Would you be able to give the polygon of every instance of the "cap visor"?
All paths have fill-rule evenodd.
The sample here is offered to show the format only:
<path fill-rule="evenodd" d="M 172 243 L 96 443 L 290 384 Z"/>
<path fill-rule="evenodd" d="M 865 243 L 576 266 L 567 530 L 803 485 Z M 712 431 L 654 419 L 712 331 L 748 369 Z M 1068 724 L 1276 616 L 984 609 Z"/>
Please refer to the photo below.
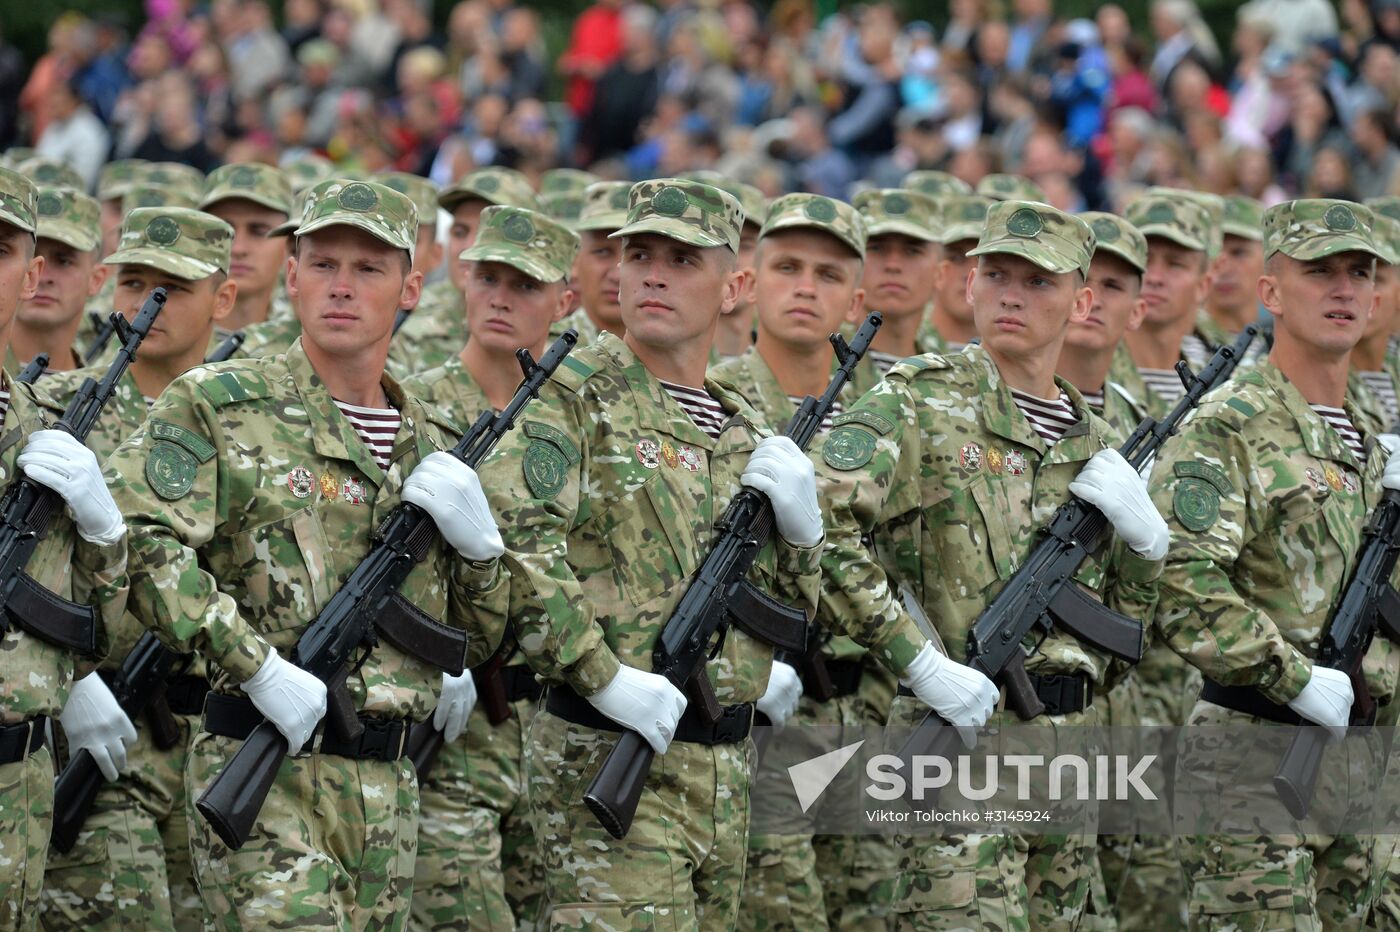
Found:
<path fill-rule="evenodd" d="M 499 262 L 511 266 L 541 282 L 552 283 L 562 280 L 567 275 L 561 275 L 558 271 L 518 250 L 489 245 L 475 245 L 459 254 L 459 260 Z"/>
<path fill-rule="evenodd" d="M 1005 254 L 1019 256 L 1052 273 L 1061 274 L 1079 270 L 1079 264 L 1057 256 L 1049 255 L 1042 249 L 1035 249 L 1036 241 L 1017 237 L 999 240 L 975 248 L 967 252 L 968 257 L 995 254 Z"/>
<path fill-rule="evenodd" d="M 1305 242 L 1282 247 L 1278 250 L 1291 258 L 1301 261 L 1311 261 L 1353 251 L 1369 254 L 1384 262 L 1390 262 L 1386 251 L 1360 237 L 1346 234 L 1315 236 Z"/>
<path fill-rule="evenodd" d="M 201 280 L 221 270 L 218 266 L 198 260 L 176 254 L 168 250 L 143 247 L 135 247 L 127 250 L 119 250 L 102 261 L 106 265 L 140 265 L 150 267 L 186 280 L 195 281 Z"/>
<path fill-rule="evenodd" d="M 101 238 L 72 224 L 60 223 L 45 223 L 41 222 L 36 232 L 36 238 L 43 239 L 51 239 L 65 244 L 81 252 L 86 252 L 95 248 Z"/>
<path fill-rule="evenodd" d="M 1106 243 L 1098 243 L 1095 248 L 1096 253 L 1102 251 L 1118 257 L 1140 272 L 1146 273 L 1146 266 L 1140 257 L 1136 257 L 1126 250 L 1114 244 Z"/>
<path fill-rule="evenodd" d="M 610 232 L 622 228 L 626 223 L 626 211 L 619 211 L 594 216 L 578 220 L 572 226 L 577 231 L 594 231 L 605 230 Z"/>
<path fill-rule="evenodd" d="M 294 233 L 297 237 L 335 226 L 349 226 L 361 230 L 395 248 L 407 250 L 412 254 L 415 243 L 405 243 L 397 240 L 386 234 L 382 229 L 367 218 L 341 213 L 326 216 L 298 226 Z"/>
<path fill-rule="evenodd" d="M 945 245 L 964 240 L 979 240 L 986 223 L 966 224 L 956 224 L 945 228 L 938 240 L 941 244 Z"/>
<path fill-rule="evenodd" d="M 862 244 L 858 244 L 836 232 L 832 227 L 806 220 L 799 216 L 790 216 L 765 226 L 761 232 L 761 237 L 785 230 L 798 229 L 809 229 L 824 233 L 836 239 L 864 260 L 865 254 Z M 927 239 L 927 234 L 916 236 L 916 238 Z M 910 236 L 916 235 L 910 232 Z"/>
<path fill-rule="evenodd" d="M 271 197 L 265 196 L 242 189 L 218 189 L 202 199 L 198 204 L 198 209 L 204 210 L 217 203 L 227 200 L 245 200 L 284 214 L 290 214 L 290 205 L 284 202 L 280 202 Z"/>
<path fill-rule="evenodd" d="M 729 242 L 724 238 L 695 226 L 676 220 L 652 216 L 624 226 L 611 234 L 609 238 L 618 238 L 646 233 L 656 233 L 692 245 L 704 248 L 722 247 L 730 247 Z"/>
<path fill-rule="evenodd" d="M 470 188 L 463 188 L 459 187 L 442 192 L 437 197 L 437 204 L 444 210 L 451 212 L 460 204 L 466 201 L 475 199 L 484 201 L 488 204 L 501 204 L 499 200 Z"/>
<path fill-rule="evenodd" d="M 1208 245 L 1201 241 L 1181 233 L 1177 228 L 1167 225 L 1150 224 L 1143 226 L 1138 226 L 1138 230 L 1146 237 L 1158 237 L 1166 239 L 1190 250 L 1204 252 L 1208 251 Z"/>
<path fill-rule="evenodd" d="M 887 234 L 898 234 L 923 241 L 935 243 L 939 242 L 939 236 L 931 230 L 909 221 L 893 220 L 882 220 L 878 222 L 867 222 L 867 238 Z"/>
<path fill-rule="evenodd" d="M 26 233 L 33 233 L 35 230 L 33 223 L 24 221 L 17 215 L 7 210 L 0 209 L 0 221 L 9 224 Z"/>
<path fill-rule="evenodd" d="M 1221 226 L 1222 235 L 1231 235 L 1246 239 L 1257 241 L 1263 241 L 1263 233 L 1261 228 L 1226 223 Z"/>

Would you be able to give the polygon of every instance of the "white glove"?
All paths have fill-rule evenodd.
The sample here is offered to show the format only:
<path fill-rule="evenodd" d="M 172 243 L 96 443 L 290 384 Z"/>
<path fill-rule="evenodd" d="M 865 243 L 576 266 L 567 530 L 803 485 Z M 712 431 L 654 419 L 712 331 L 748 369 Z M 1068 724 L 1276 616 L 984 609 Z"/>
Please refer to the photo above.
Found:
<path fill-rule="evenodd" d="M 1393 454 L 1400 450 L 1400 434 L 1390 433 L 1381 433 L 1376 435 L 1377 441 L 1388 454 Z"/>
<path fill-rule="evenodd" d="M 97 458 L 90 450 L 68 433 L 60 430 L 42 430 L 33 433 L 16 462 L 29 478 L 53 490 L 63 497 L 78 532 L 83 539 L 95 544 L 110 545 L 120 541 L 126 532 L 124 521 L 108 490 Z"/>
<path fill-rule="evenodd" d="M 69 699 L 59 717 L 72 755 L 81 749 L 87 750 L 108 782 L 115 781 L 128 764 L 126 746 L 137 739 L 136 729 L 105 683 L 95 672 L 74 683 Z"/>
<path fill-rule="evenodd" d="M 774 659 L 767 688 L 763 696 L 756 704 L 757 710 L 765 715 L 774 727 L 781 728 L 796 709 L 803 692 L 800 676 L 792 666 Z"/>
<path fill-rule="evenodd" d="M 971 747 L 975 742 L 976 730 L 982 726 L 992 714 L 999 697 L 999 691 L 995 684 L 978 670 L 951 660 L 929 643 L 923 647 L 900 680 L 920 700 L 957 728 L 965 744 Z"/>
<path fill-rule="evenodd" d="M 823 535 L 823 524 L 817 499 L 814 468 L 810 460 L 789 437 L 778 436 L 763 439 L 757 444 L 741 476 L 740 483 L 765 494 L 772 504 L 778 531 L 783 538 L 795 547 L 811 547 L 820 542 Z"/>
<path fill-rule="evenodd" d="M 459 675 L 443 674 L 441 695 L 433 716 L 433 727 L 443 733 L 445 742 L 452 742 L 458 739 L 465 729 L 469 716 L 477 701 L 477 692 L 470 669 Z"/>
<path fill-rule="evenodd" d="M 597 710 L 630 730 L 638 732 L 659 755 L 665 753 L 674 735 L 677 724 L 687 705 L 687 698 L 663 676 L 624 665 L 609 684 L 587 699 Z"/>
<path fill-rule="evenodd" d="M 475 471 L 469 466 L 449 453 L 438 451 L 427 455 L 404 482 L 401 498 L 424 509 L 433 519 L 444 539 L 466 559 L 475 562 L 488 561 L 503 555 L 504 545 Z"/>
<path fill-rule="evenodd" d="M 1382 486 L 1387 490 L 1400 490 L 1400 450 L 1390 454 L 1387 460 L 1382 477 Z"/>
<path fill-rule="evenodd" d="M 1166 556 L 1169 540 L 1168 527 L 1150 498 L 1145 480 L 1132 468 L 1117 450 L 1105 449 L 1095 454 L 1070 484 L 1069 491 L 1102 511 L 1116 532 L 1135 552 L 1149 560 L 1157 560 Z"/>
<path fill-rule="evenodd" d="M 313 675 L 285 660 L 273 650 L 255 675 L 242 684 L 242 689 L 259 711 L 278 728 L 289 744 L 289 756 L 298 753 L 325 713 L 327 706 L 327 690 L 325 685 Z"/>
<path fill-rule="evenodd" d="M 1302 717 L 1327 728 L 1334 738 L 1340 740 L 1345 737 L 1354 696 L 1349 676 L 1344 672 L 1314 664 L 1311 677 L 1298 696 L 1288 702 L 1288 707 Z"/>

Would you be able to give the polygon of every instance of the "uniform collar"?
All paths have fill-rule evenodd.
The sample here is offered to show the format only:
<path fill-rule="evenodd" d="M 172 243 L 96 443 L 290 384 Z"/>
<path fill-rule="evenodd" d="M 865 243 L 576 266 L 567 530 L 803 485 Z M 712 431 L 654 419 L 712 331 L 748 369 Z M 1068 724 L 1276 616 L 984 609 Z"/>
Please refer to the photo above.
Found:
<path fill-rule="evenodd" d="M 1057 388 L 1068 396 L 1078 420 L 1053 447 L 1049 447 L 1034 429 L 1017 405 L 992 358 L 980 344 L 967 346 L 962 355 L 971 360 L 978 377 L 983 425 L 990 433 L 1035 450 L 1043 459 L 1058 461 L 1075 461 L 1087 459 L 1104 446 L 1103 438 L 1093 423 L 1083 396 L 1069 383 L 1057 376 L 1055 382 Z"/>
<path fill-rule="evenodd" d="M 383 484 L 385 474 L 374 461 L 372 454 L 336 405 L 324 383 L 316 373 L 304 351 L 302 339 L 298 338 L 285 353 L 285 362 L 310 421 L 312 442 L 317 454 L 325 458 L 347 460 L 355 464 L 377 487 Z M 405 396 L 398 384 L 387 373 L 381 376 L 381 383 L 392 406 L 399 410 L 404 419 L 402 427 L 412 431 L 411 412 L 405 409 Z M 401 454 L 402 442 L 395 446 L 393 453 L 395 459 Z"/>
<path fill-rule="evenodd" d="M 1296 423 L 1305 449 L 1314 458 L 1330 460 L 1344 464 L 1353 469 L 1359 468 L 1356 458 L 1340 437 L 1311 406 L 1292 382 L 1265 356 L 1256 365 L 1253 371 L 1279 399 Z M 1349 396 L 1344 403 L 1344 409 L 1354 425 L 1365 424 Z"/>
<path fill-rule="evenodd" d="M 625 342 L 612 333 L 604 331 L 592 346 L 614 363 L 633 395 L 638 426 L 659 433 L 670 435 L 685 443 L 699 446 L 708 451 L 714 449 L 714 441 L 698 427 Z M 707 377 L 703 386 L 730 415 L 743 409 L 734 393 Z"/>

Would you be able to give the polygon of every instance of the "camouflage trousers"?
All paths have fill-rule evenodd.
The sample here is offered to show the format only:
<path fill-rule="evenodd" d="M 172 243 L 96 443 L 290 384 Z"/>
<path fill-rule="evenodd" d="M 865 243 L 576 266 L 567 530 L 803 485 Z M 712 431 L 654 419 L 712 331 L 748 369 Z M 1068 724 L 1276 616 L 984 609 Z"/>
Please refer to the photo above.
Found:
<path fill-rule="evenodd" d="M 73 849 L 65 855 L 52 851 L 46 865 L 40 923 L 45 930 L 119 929 L 142 928 L 157 930 L 198 928 L 203 922 L 203 907 L 195 886 L 190 859 L 184 781 L 186 754 L 194 717 L 175 716 L 180 731 L 176 745 L 167 751 L 156 748 L 144 723 L 138 724 L 138 740 L 128 748 L 128 769 L 116 782 L 103 785 Z"/>
<path fill-rule="evenodd" d="M 1205 930 L 1266 929 L 1301 930 L 1360 928 L 1378 897 L 1389 845 L 1375 835 L 1325 835 L 1302 832 L 1294 834 L 1180 834 L 1175 843 L 1187 881 L 1190 928 Z M 1207 731 L 1184 732 L 1179 745 L 1176 780 L 1178 796 L 1212 800 L 1221 813 L 1251 813 L 1276 804 L 1270 784 L 1257 773 L 1258 757 L 1239 747 L 1238 731 L 1227 737 Z M 1345 781 L 1360 798 L 1374 789 L 1380 760 L 1370 743 L 1348 742 L 1326 760 L 1318 779 L 1321 787 Z M 1271 726 L 1263 720 L 1198 700 L 1188 724 L 1195 729 L 1246 725 Z M 1185 831 L 1192 828 L 1178 805 L 1177 817 Z"/>
<path fill-rule="evenodd" d="M 512 718 L 493 727 L 480 705 L 470 716 L 466 732 L 458 742 L 444 746 L 436 764 L 422 786 L 417 857 L 410 927 L 416 930 L 470 929 L 497 932 L 533 928 L 538 918 L 543 886 L 543 870 L 529 822 L 523 783 L 522 757 L 524 740 L 536 710 L 532 702 L 523 699 L 512 704 Z"/>
<path fill-rule="evenodd" d="M 26 760 L 0 765 L 0 930 L 33 929 L 37 919 L 45 861 L 51 829 L 54 780 L 53 760 L 47 747 L 41 747 Z"/>
<path fill-rule="evenodd" d="M 1008 830 L 997 833 L 955 833 L 899 836 L 901 862 L 894 894 L 894 927 L 901 930 L 987 929 L 1010 930 L 1079 928 L 1092 909 L 1091 885 L 1099 868 L 1096 850 L 1097 806 L 1091 799 L 1073 808 L 1077 824 L 1074 831 L 1055 834 L 1035 834 Z M 925 707 L 915 698 L 899 696 L 894 701 L 890 722 L 894 727 L 911 727 L 923 719 Z M 1092 707 L 1080 713 L 1035 718 L 1035 725 L 1056 730 L 1097 725 L 1097 715 Z M 1001 754 L 1022 752 L 1006 745 L 1006 739 L 983 733 L 978 745 Z M 1000 727 L 1017 720 L 1008 712 L 997 712 L 987 725 L 1004 736 Z M 1011 778 L 1003 772 L 1003 788 Z"/>
<path fill-rule="evenodd" d="M 390 762 L 351 759 L 317 753 L 284 759 L 251 835 L 238 851 L 228 849 L 192 806 L 241 745 L 239 741 L 211 735 L 201 730 L 192 741 L 186 775 L 191 850 L 197 882 L 209 918 L 216 927 L 232 930 L 244 928 L 395 930 L 405 928 L 411 900 L 418 821 L 418 791 L 413 765 L 406 759 Z"/>
<path fill-rule="evenodd" d="M 617 734 L 576 725 L 542 711 L 533 723 L 524 755 L 530 813 L 545 868 L 545 915 L 551 928 L 601 930 L 732 930 L 736 924 L 745 862 L 752 742 L 710 746 L 676 742 L 652 764 L 631 829 L 623 840 L 614 839 L 594 818 L 582 801 L 583 792 L 617 739 Z"/>
<path fill-rule="evenodd" d="M 1384 874 L 1381 880 L 1381 888 L 1366 927 L 1400 932 L 1400 834 L 1377 835 L 1378 855 Z M 1400 696 L 1380 708 L 1377 725 L 1390 729 L 1386 771 L 1382 788 L 1380 816 L 1391 826 L 1400 825 L 1400 745 L 1395 730 L 1400 712 Z"/>
<path fill-rule="evenodd" d="M 881 835 L 754 834 L 750 834 L 739 930 L 797 929 L 814 932 L 827 928 L 846 930 L 883 930 L 887 927 L 898 860 L 893 840 Z M 789 725 L 844 726 L 855 736 L 836 739 L 840 746 L 865 736 L 853 734 L 871 726 L 884 726 L 897 684 L 894 676 L 872 661 L 868 661 L 857 692 L 822 703 L 804 696 Z M 840 783 L 860 779 L 854 771 L 839 779 L 831 792 L 823 794 L 822 810 L 811 812 L 811 816 L 858 821 L 859 813 L 830 812 L 828 807 L 860 798 L 856 792 L 843 792 Z M 813 756 L 829 749 L 813 748 Z"/>

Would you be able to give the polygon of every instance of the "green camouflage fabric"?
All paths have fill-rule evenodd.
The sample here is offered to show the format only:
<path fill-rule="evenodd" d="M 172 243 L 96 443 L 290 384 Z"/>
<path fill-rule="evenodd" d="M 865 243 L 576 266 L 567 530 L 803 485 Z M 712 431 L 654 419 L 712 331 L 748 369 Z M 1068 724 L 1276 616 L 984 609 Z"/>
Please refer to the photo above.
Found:
<path fill-rule="evenodd" d="M 625 225 L 610 236 L 615 238 L 646 233 L 657 233 L 685 243 L 703 248 L 727 247 L 737 254 L 745 213 L 734 195 L 714 187 L 695 182 L 671 178 L 638 182 L 630 188 L 628 214 Z"/>
<path fill-rule="evenodd" d="M 416 208 L 407 196 L 375 182 L 330 179 L 315 186 L 308 191 L 300 223 L 293 235 L 300 237 L 331 226 L 350 226 L 363 231 L 393 247 L 406 250 L 411 260 L 414 255 L 419 225 Z"/>
<path fill-rule="evenodd" d="M 517 170 L 501 167 L 486 167 L 471 172 L 441 192 L 438 197 L 438 205 L 450 213 L 460 203 L 473 199 L 479 199 L 491 204 L 520 207 L 533 210 L 540 210 L 540 203 L 527 178 Z"/>
<path fill-rule="evenodd" d="M 1261 242 L 1263 236 L 1263 220 L 1264 204 L 1256 199 L 1238 195 L 1224 197 L 1224 215 L 1220 225 L 1223 235 L 1231 235 Z"/>
<path fill-rule="evenodd" d="M 1016 200 L 1044 203 L 1046 196 L 1042 188 L 1027 178 L 1012 174 L 993 173 L 983 177 L 974 188 L 974 193 L 1001 201 Z"/>
<path fill-rule="evenodd" d="M 1094 252 L 1107 252 L 1116 255 L 1141 272 L 1145 272 L 1147 267 L 1147 245 L 1144 234 L 1125 219 L 1112 213 L 1088 211 L 1076 215 L 1088 225 L 1094 235 Z"/>
<path fill-rule="evenodd" d="M 581 194 L 566 192 L 541 195 L 540 199 L 543 213 L 553 219 L 571 226 L 576 223 L 582 212 L 584 205 L 584 200 Z"/>
<path fill-rule="evenodd" d="M 549 337 L 551 341 L 555 339 L 567 329 L 573 328 L 577 334 L 577 345 L 585 346 L 591 343 L 597 336 L 600 330 L 582 307 L 552 324 L 549 330 Z"/>
<path fill-rule="evenodd" d="M 449 279 L 442 279 L 424 289 L 418 305 L 395 335 L 391 343 L 387 368 L 396 377 L 405 377 L 441 366 L 457 355 L 467 340 L 465 298 Z"/>
<path fill-rule="evenodd" d="M 0 896 L 0 926 L 6 929 L 22 930 L 34 928 L 39 909 L 53 813 L 54 762 L 48 747 L 42 746 L 24 760 L 0 765 Z"/>
<path fill-rule="evenodd" d="M 551 283 L 567 279 L 571 272 L 580 241 L 578 235 L 562 224 L 538 212 L 513 207 L 491 206 L 482 211 L 479 231 L 474 244 L 460 255 L 461 260 L 499 262 L 507 264 L 542 282 Z"/>
<path fill-rule="evenodd" d="M 598 182 L 584 191 L 584 203 L 577 221 L 572 226 L 576 231 L 594 230 L 613 231 L 622 227 L 626 222 L 629 200 L 630 185 L 625 182 Z"/>
<path fill-rule="evenodd" d="M 124 216 L 129 214 L 134 210 L 147 207 L 175 207 L 195 209 L 198 202 L 198 194 L 191 194 L 173 186 L 142 183 L 136 183 L 127 188 L 121 202 L 121 211 Z"/>
<path fill-rule="evenodd" d="M 0 222 L 5 222 L 23 231 L 32 233 L 36 230 L 38 189 L 28 178 L 12 170 L 0 168 Z"/>
<path fill-rule="evenodd" d="M 290 216 L 293 202 L 291 187 L 285 174 L 277 168 L 260 163 L 245 162 L 225 165 L 215 170 L 206 178 L 198 206 L 202 210 L 222 200 L 231 199 L 246 200 Z"/>
<path fill-rule="evenodd" d="M 979 195 L 949 195 L 942 200 L 943 231 L 940 240 L 943 245 L 968 240 L 977 240 L 981 238 L 989 209 L 995 203 L 993 199 Z"/>
<path fill-rule="evenodd" d="M 42 156 L 35 156 L 16 164 L 16 170 L 30 179 L 38 187 L 65 187 L 80 191 L 87 191 L 87 186 L 80 174 L 66 163 Z"/>
<path fill-rule="evenodd" d="M 1388 216 L 1400 221 L 1400 196 L 1387 195 L 1378 197 L 1367 198 L 1363 203 L 1376 214 Z"/>
<path fill-rule="evenodd" d="M 760 239 L 785 229 L 816 229 L 828 233 L 847 246 L 864 260 L 868 231 L 865 219 L 857 209 L 849 204 L 819 195 L 795 192 L 778 198 L 772 204 L 760 230 Z"/>
<path fill-rule="evenodd" d="M 132 185 L 136 183 L 140 167 L 149 163 L 142 159 L 122 159 L 106 162 L 100 171 L 97 186 L 97 200 L 104 201 L 120 199 Z"/>
<path fill-rule="evenodd" d="M 1266 259 L 1278 252 L 1301 261 L 1318 259 L 1348 251 L 1361 251 L 1386 261 L 1372 234 L 1373 215 L 1369 208 L 1353 202 L 1328 199 L 1302 199 L 1283 203 L 1270 208 L 1264 214 L 1264 250 Z"/>
<path fill-rule="evenodd" d="M 266 236 L 271 237 L 283 236 L 288 237 L 292 236 L 300 225 L 305 211 L 305 207 L 311 188 L 306 188 L 294 193 L 292 208 L 286 221 L 270 230 Z"/>
<path fill-rule="evenodd" d="M 1373 214 L 1372 220 L 1373 224 L 1372 231 L 1374 241 L 1379 251 L 1385 254 L 1381 260 L 1387 264 L 1394 265 L 1400 264 L 1400 220 L 1381 214 Z"/>
<path fill-rule="evenodd" d="M 438 192 L 435 184 L 430 180 L 421 176 L 406 172 L 384 172 L 374 176 L 373 180 L 408 197 L 415 206 L 420 226 L 436 226 L 438 208 L 437 203 Z"/>
<path fill-rule="evenodd" d="M 1150 416 L 1159 417 L 1165 415 L 1170 408 L 1163 399 L 1146 384 L 1125 343 L 1121 342 L 1115 349 L 1109 372 L 1110 383 L 1120 385 Z"/>
<path fill-rule="evenodd" d="M 542 195 L 569 194 L 582 194 L 590 185 L 604 180 L 591 172 L 567 168 L 558 168 L 545 171 L 541 177 L 539 192 Z"/>
<path fill-rule="evenodd" d="M 744 211 L 745 223 L 761 227 L 764 222 L 770 203 L 761 190 L 753 185 L 737 181 L 717 171 L 709 170 L 701 170 L 685 173 L 679 176 L 687 180 L 700 182 L 727 192 L 737 199 Z"/>
<path fill-rule="evenodd" d="M 1026 259 L 1052 273 L 1061 274 L 1077 270 L 1087 276 L 1095 245 L 1095 237 L 1088 224 L 1079 218 L 1044 204 L 1006 199 L 991 206 L 977 247 L 968 251 L 967 255 L 1010 254 Z"/>
<path fill-rule="evenodd" d="M 336 172 L 334 163 L 328 159 L 313 154 L 305 156 L 286 165 L 283 170 L 295 194 L 300 194 L 321 182 L 334 176 Z"/>
<path fill-rule="evenodd" d="M 931 170 L 916 170 L 906 174 L 901 184 L 902 188 L 913 190 L 941 199 L 951 195 L 969 195 L 974 193 L 972 186 L 961 179 L 946 172 Z"/>
<path fill-rule="evenodd" d="M 83 253 L 95 249 L 101 241 L 100 214 L 101 208 L 96 200 L 74 189 L 40 187 L 36 204 L 37 222 L 36 237 L 60 241 Z"/>
<path fill-rule="evenodd" d="M 1124 213 L 1125 219 L 1136 227 L 1147 237 L 1162 237 L 1191 250 L 1207 252 L 1211 249 L 1213 223 L 1209 211 L 1197 201 L 1182 196 L 1176 189 L 1159 188 L 1155 191 L 1164 193 L 1144 194 L 1130 203 Z"/>
<path fill-rule="evenodd" d="M 1224 198 L 1216 194 L 1190 189 L 1183 189 L 1159 186 L 1148 187 L 1144 193 L 1146 197 L 1177 198 L 1188 200 L 1204 208 L 1209 218 L 1207 255 L 1212 259 L 1219 254 L 1223 246 L 1223 224 L 1227 208 Z"/>
<path fill-rule="evenodd" d="M 0 156 L 0 167 L 12 169 L 20 163 L 36 155 L 38 151 L 32 147 L 15 146 L 6 149 Z"/>
<path fill-rule="evenodd" d="M 857 195 L 853 203 L 864 219 L 869 237 L 887 234 L 900 234 L 926 242 L 939 242 L 942 229 L 942 220 L 938 202 L 932 197 L 915 191 L 899 189 L 874 189 Z"/>
<path fill-rule="evenodd" d="M 197 200 L 204 188 L 204 174 L 194 167 L 182 163 L 170 162 L 148 163 L 138 165 L 135 171 L 137 181 L 142 184 L 177 188 L 184 195 Z"/>
<path fill-rule="evenodd" d="M 134 264 L 148 266 L 187 280 L 201 280 L 217 272 L 228 272 L 234 231 L 225 221 L 201 211 L 182 208 L 139 208 L 124 217 L 117 250 L 102 261 L 109 265 Z"/>

